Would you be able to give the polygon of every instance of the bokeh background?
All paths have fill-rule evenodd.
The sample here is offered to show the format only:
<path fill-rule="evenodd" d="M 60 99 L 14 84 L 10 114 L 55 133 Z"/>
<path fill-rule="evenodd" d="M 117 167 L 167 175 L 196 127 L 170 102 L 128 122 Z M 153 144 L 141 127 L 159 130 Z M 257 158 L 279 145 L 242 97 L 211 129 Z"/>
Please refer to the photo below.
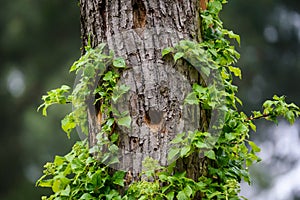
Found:
<path fill-rule="evenodd" d="M 78 2 L 69 0 L 2 0 L 0 8 L 0 104 L 1 108 L 0 121 L 1 125 L 0 138 L 0 200 L 27 200 L 40 199 L 41 194 L 48 194 L 49 190 L 35 187 L 35 182 L 41 175 L 45 162 L 53 160 L 55 154 L 63 155 L 69 151 L 72 145 L 79 138 L 75 132 L 69 140 L 60 128 L 60 121 L 71 108 L 60 106 L 49 109 L 49 116 L 45 118 L 35 110 L 41 103 L 41 96 L 47 91 L 65 84 L 72 86 L 75 76 L 68 72 L 69 67 L 80 55 L 80 27 Z M 300 77 L 300 1 L 294 0 L 253 0 L 249 1 L 229 0 L 221 14 L 225 27 L 232 30 L 241 35 L 241 46 L 237 47 L 242 56 L 238 64 L 243 70 L 243 81 L 236 79 L 235 83 L 239 85 L 239 91 L 238 96 L 245 102 L 242 110 L 249 114 L 251 110 L 261 109 L 261 104 L 264 100 L 272 98 L 273 94 L 286 95 L 288 101 L 292 101 L 300 105 L 300 90 L 298 89 Z M 298 120 L 293 127 L 281 120 L 277 126 L 267 122 L 259 122 L 257 132 L 251 134 L 253 138 L 262 148 L 261 156 L 264 160 L 252 168 L 253 182 L 250 187 L 246 184 L 242 184 L 242 194 L 252 200 L 295 200 L 300 199 L 300 124 Z"/>

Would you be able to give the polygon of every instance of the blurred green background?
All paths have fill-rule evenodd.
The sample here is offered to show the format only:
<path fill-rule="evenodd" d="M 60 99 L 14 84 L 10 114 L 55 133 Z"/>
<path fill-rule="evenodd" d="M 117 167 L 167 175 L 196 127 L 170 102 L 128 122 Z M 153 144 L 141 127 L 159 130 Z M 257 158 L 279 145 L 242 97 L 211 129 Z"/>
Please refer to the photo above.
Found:
<path fill-rule="evenodd" d="M 47 119 L 35 111 L 41 102 L 41 96 L 47 91 L 65 84 L 72 86 L 75 76 L 68 72 L 69 67 L 80 55 L 80 26 L 78 2 L 68 0 L 2 0 L 0 8 L 0 64 L 1 68 L 0 77 L 1 130 L 0 137 L 0 200 L 17 200 L 40 199 L 41 194 L 49 193 L 47 189 L 35 188 L 35 181 L 41 176 L 44 163 L 53 160 L 55 154 L 62 155 L 69 151 L 73 143 L 78 137 L 75 132 L 69 141 L 60 128 L 60 120 L 70 108 L 61 107 L 51 108 Z M 232 29 L 241 36 L 241 46 L 237 48 L 241 54 L 241 58 L 238 64 L 243 70 L 243 81 L 235 80 L 239 87 L 239 96 L 244 102 L 244 111 L 250 114 L 250 110 L 259 109 L 262 102 L 275 94 L 287 96 L 287 100 L 300 104 L 300 92 L 298 88 L 300 71 L 300 1 L 294 0 L 254 0 L 250 1 L 230 0 L 222 13 L 225 27 Z M 300 199 L 300 147 L 299 134 L 300 126 L 298 120 L 294 126 L 290 126 L 284 122 L 280 122 L 277 127 L 269 123 L 259 123 L 257 133 L 252 134 L 253 138 L 261 145 L 262 149 L 261 155 L 264 161 L 252 168 L 253 180 L 252 188 L 243 183 L 242 194 L 251 199 L 293 200 Z"/>

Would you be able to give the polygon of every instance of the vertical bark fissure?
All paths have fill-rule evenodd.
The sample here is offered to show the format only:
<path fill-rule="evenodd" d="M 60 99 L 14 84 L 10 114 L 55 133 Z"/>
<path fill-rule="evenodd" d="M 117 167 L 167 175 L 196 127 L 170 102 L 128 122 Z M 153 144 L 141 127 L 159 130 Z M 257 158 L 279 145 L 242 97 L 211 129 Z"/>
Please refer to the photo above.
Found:
<path fill-rule="evenodd" d="M 100 39 L 98 39 L 98 41 L 102 41 L 100 40 L 106 41 L 107 24 L 106 19 L 106 0 L 103 0 L 99 2 L 99 12 L 102 19 L 102 25 L 101 23 L 100 27 L 102 31 L 102 38 Z"/>

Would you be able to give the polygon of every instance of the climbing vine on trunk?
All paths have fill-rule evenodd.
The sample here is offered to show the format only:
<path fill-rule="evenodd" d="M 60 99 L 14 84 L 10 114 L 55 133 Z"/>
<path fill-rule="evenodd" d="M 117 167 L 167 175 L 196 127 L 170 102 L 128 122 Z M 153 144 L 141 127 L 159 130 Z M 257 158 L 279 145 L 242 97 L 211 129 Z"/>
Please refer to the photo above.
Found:
<path fill-rule="evenodd" d="M 78 127 L 87 137 L 89 133 L 87 111 L 90 100 L 97 107 L 97 119 L 101 127 L 97 129 L 97 137 L 93 145 L 89 145 L 88 139 L 78 141 L 66 156 L 55 156 L 54 161 L 45 164 L 44 174 L 37 182 L 38 186 L 51 188 L 53 192 L 49 197 L 43 196 L 42 199 L 134 199 L 176 199 L 180 200 L 191 199 L 239 199 L 240 180 L 250 183 L 248 167 L 261 159 L 255 154 L 261 150 L 249 137 L 250 130 L 256 131 L 255 120 L 264 119 L 276 122 L 278 117 L 284 117 L 292 124 L 300 113 L 299 107 L 292 103 L 286 103 L 284 96 L 280 97 L 276 96 L 264 103 L 262 111 L 253 111 L 252 115 L 248 116 L 237 108 L 237 104 L 242 105 L 242 101 L 236 97 L 237 87 L 232 83 L 234 77 L 242 78 L 241 70 L 235 65 L 240 56 L 231 43 L 231 38 L 240 43 L 239 36 L 224 28 L 218 15 L 221 10 L 225 0 L 215 0 L 210 2 L 202 1 L 199 11 L 201 18 L 201 35 L 194 36 L 195 40 L 182 40 L 175 45 L 162 50 L 161 55 L 163 59 L 173 58 L 174 64 L 180 61 L 187 62 L 190 68 L 196 68 L 204 79 L 213 81 L 208 84 L 193 83 L 191 92 L 184 99 L 184 105 L 198 105 L 209 113 L 225 113 L 222 120 L 222 125 L 217 127 L 218 133 L 217 137 L 209 128 L 190 130 L 178 134 L 169 142 L 173 145 L 168 154 L 168 165 L 163 165 L 157 160 L 147 156 L 142 162 L 143 170 L 139 175 L 138 180 L 131 178 L 131 174 L 126 171 L 112 169 L 121 162 L 118 155 L 120 138 L 117 127 L 130 128 L 132 121 L 131 111 L 118 112 L 112 104 L 130 91 L 130 86 L 123 84 L 117 84 L 122 74 L 131 68 L 122 57 L 115 57 L 114 51 L 107 51 L 103 42 L 93 49 L 90 43 L 85 47 L 85 54 L 71 66 L 70 72 L 76 72 L 79 78 L 73 90 L 67 85 L 50 91 L 42 97 L 44 103 L 38 108 L 43 110 L 43 115 L 47 115 L 47 108 L 55 104 L 73 104 L 73 110 L 62 121 L 62 128 L 70 138 L 71 131 Z M 185 159 L 195 155 L 205 159 L 207 168 L 198 178 L 190 178 L 185 171 L 178 171 L 176 167 L 177 158 Z M 136 13 L 134 17 L 139 23 L 135 23 L 138 28 L 145 27 L 145 21 L 143 9 Z M 197 68 L 199 63 L 201 67 Z"/>

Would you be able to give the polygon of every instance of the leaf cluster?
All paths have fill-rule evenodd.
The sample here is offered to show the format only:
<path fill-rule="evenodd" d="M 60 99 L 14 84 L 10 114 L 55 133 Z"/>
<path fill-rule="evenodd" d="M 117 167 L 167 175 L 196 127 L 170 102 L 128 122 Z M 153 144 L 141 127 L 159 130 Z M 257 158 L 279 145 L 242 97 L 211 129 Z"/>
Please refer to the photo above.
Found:
<path fill-rule="evenodd" d="M 37 185 L 41 187 L 50 187 L 54 193 L 48 197 L 44 196 L 41 199 L 55 200 L 59 200 L 80 199 L 85 200 L 108 199 L 120 199 L 120 195 L 117 189 L 124 186 L 124 180 L 125 172 L 119 171 L 115 172 L 112 176 L 109 172 L 108 167 L 100 163 L 100 161 L 95 159 L 95 157 L 91 156 L 88 145 L 86 141 L 78 141 L 73 147 L 71 152 L 64 156 L 56 156 L 53 162 L 49 162 L 45 164 L 43 173 L 45 174 L 37 181 Z"/>
<path fill-rule="evenodd" d="M 72 103 L 73 111 L 66 115 L 61 124 L 62 129 L 66 132 L 69 138 L 71 132 L 76 126 L 80 127 L 83 133 L 88 134 L 87 115 L 87 105 L 100 102 L 100 112 L 110 116 L 112 111 L 111 104 L 111 100 L 116 101 L 131 88 L 124 85 L 117 86 L 117 82 L 119 79 L 119 71 L 127 67 L 123 58 L 114 58 L 114 54 L 111 50 L 108 55 L 104 53 L 105 47 L 103 43 L 93 49 L 89 44 L 86 48 L 85 46 L 86 53 L 77 60 L 73 64 L 70 68 L 70 72 L 75 72 L 79 78 L 72 92 L 70 93 L 71 87 L 64 85 L 59 88 L 50 91 L 42 97 L 43 102 L 38 109 L 42 109 L 43 115 L 47 116 L 47 110 L 50 105 Z M 121 125 L 129 125 L 131 118 L 128 116 L 123 116 L 120 120 Z M 98 98 L 94 99 L 96 95 Z"/>

